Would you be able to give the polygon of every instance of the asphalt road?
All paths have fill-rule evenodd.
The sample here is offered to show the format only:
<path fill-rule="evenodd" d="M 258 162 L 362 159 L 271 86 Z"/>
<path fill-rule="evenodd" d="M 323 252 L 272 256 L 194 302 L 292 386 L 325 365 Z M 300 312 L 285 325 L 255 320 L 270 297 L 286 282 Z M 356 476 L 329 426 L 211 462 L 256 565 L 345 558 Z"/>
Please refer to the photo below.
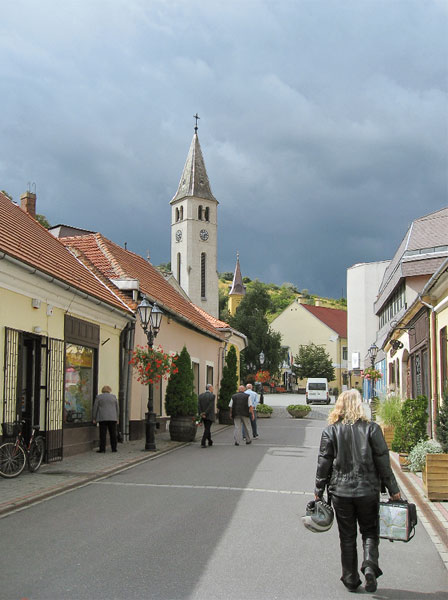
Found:
<path fill-rule="evenodd" d="M 118 474 L 33 506 L 1 520 L 0 599 L 59 600 L 189 599 L 196 600 L 299 600 L 346 599 L 348 594 L 340 581 L 339 545 L 336 527 L 326 534 L 313 534 L 302 527 L 300 517 L 312 496 L 317 450 L 328 407 L 318 407 L 304 420 L 291 419 L 282 408 L 276 408 L 272 418 L 258 420 L 260 438 L 248 446 L 234 447 L 232 429 L 227 429 L 216 435 L 213 447 L 202 450 L 197 442 Z M 379 580 L 380 588 L 373 596 L 361 591 L 362 595 L 385 600 L 448 600 L 448 580 L 445 567 L 423 527 L 419 525 L 416 538 L 408 544 L 381 542 L 380 555 L 384 576 Z"/>

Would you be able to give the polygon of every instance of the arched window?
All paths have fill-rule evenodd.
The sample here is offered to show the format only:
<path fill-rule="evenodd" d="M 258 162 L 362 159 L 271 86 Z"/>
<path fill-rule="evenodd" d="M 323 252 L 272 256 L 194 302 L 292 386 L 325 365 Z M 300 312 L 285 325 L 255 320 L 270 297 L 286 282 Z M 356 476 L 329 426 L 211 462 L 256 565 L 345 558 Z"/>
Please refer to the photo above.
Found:
<path fill-rule="evenodd" d="M 203 219 L 203 208 L 201 204 L 198 208 L 198 219 L 201 220 Z"/>
<path fill-rule="evenodd" d="M 180 220 L 183 220 L 184 216 L 183 215 L 184 209 L 183 211 L 183 206 L 181 206 L 180 209 Z"/>
<path fill-rule="evenodd" d="M 177 223 L 179 220 L 179 208 L 176 208 L 175 215 L 175 219 Z"/>
<path fill-rule="evenodd" d="M 201 253 L 201 298 L 204 299 L 206 298 L 206 253 L 202 252 L 204 253 Z"/>
<path fill-rule="evenodd" d="M 180 285 L 181 283 L 181 255 L 179 252 L 177 255 L 177 280 Z"/>
<path fill-rule="evenodd" d="M 210 218 L 209 217 L 210 210 L 209 207 L 206 207 L 205 210 L 205 221 L 209 222 Z"/>

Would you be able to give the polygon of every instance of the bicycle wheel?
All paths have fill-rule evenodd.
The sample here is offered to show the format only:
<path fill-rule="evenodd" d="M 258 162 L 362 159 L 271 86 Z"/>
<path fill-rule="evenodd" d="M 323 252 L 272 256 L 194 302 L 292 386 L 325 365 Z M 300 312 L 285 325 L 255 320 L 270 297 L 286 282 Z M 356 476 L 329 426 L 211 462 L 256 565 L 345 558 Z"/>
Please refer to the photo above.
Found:
<path fill-rule="evenodd" d="M 30 450 L 28 456 L 28 465 L 30 472 L 34 472 L 38 470 L 42 462 L 44 456 L 45 446 L 43 438 L 39 436 L 34 439 L 31 445 Z"/>
<path fill-rule="evenodd" d="M 15 443 L 7 442 L 0 446 L 0 476 L 7 478 L 12 478 L 18 476 L 24 469 L 26 462 L 26 457 L 24 449 Z"/>

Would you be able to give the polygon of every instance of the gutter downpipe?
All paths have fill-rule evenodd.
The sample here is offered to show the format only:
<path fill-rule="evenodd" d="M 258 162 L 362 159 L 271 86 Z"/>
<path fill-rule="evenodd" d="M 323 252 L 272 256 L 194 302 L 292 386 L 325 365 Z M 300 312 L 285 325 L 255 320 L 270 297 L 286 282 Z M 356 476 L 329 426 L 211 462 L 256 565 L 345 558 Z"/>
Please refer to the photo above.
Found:
<path fill-rule="evenodd" d="M 438 389 L 437 366 L 437 349 L 436 326 L 436 311 L 434 306 L 426 302 L 419 296 L 420 302 L 429 309 L 431 310 L 431 323 L 430 327 L 431 331 L 431 386 L 432 390 L 430 428 L 431 437 L 434 437 L 435 431 L 435 422 L 437 417 L 438 407 Z"/>

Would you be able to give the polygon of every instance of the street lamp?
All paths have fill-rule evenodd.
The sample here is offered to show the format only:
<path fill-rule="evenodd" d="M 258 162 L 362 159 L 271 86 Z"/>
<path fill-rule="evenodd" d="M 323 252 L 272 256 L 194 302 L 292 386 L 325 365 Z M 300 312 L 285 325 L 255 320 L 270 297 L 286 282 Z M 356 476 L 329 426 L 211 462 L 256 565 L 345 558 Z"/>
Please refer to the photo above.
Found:
<path fill-rule="evenodd" d="M 259 355 L 259 360 L 261 367 L 262 367 L 265 361 L 265 356 L 263 351 L 261 351 Z M 260 402 L 260 404 L 264 404 L 263 386 L 263 382 L 261 382 Z"/>
<path fill-rule="evenodd" d="M 375 365 L 375 361 L 379 350 L 375 343 L 372 343 L 368 350 L 368 354 L 371 362 L 371 366 L 373 369 Z M 372 379 L 372 392 L 371 409 L 372 417 L 374 420 L 375 410 L 375 381 L 376 380 Z"/>
<path fill-rule="evenodd" d="M 163 311 L 158 307 L 156 301 L 152 306 L 145 297 L 136 309 L 138 313 L 142 328 L 147 337 L 148 348 L 152 348 L 154 340 L 157 336 L 160 329 Z M 153 408 L 153 385 L 149 383 L 148 400 L 145 427 L 146 439 L 145 450 L 156 450 L 155 438 L 156 420 L 156 415 Z"/>

